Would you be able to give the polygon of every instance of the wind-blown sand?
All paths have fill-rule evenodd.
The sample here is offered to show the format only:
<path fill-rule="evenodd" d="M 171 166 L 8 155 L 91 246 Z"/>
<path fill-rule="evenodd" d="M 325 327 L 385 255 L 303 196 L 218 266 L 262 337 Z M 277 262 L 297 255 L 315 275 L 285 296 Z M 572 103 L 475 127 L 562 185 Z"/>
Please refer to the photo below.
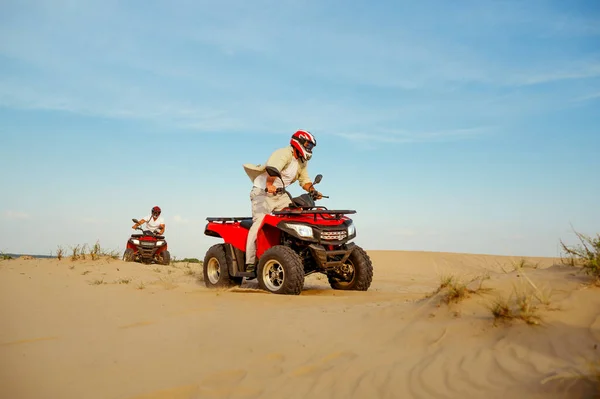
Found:
<path fill-rule="evenodd" d="M 585 359 L 600 362 L 600 289 L 585 283 L 589 280 L 575 269 L 548 258 L 524 258 L 540 265 L 513 271 L 518 258 L 444 253 L 369 251 L 375 267 L 373 283 L 369 292 L 332 291 L 324 277 L 308 276 L 301 296 L 283 296 L 257 291 L 256 279 L 230 291 L 208 290 L 198 278 L 200 266 L 191 264 L 193 276 L 182 262 L 167 266 L 126 263 L 119 260 L 19 259 L 0 261 L 0 397 L 14 399 L 76 399 L 290 398 L 509 398 L 571 398 L 596 397 L 598 385 L 587 379 L 560 378 L 576 372 L 592 375 Z M 538 304 L 539 324 L 529 325 L 520 320 L 496 324 L 488 307 L 497 295 L 508 295 L 516 289 L 551 298 L 549 304 Z M 430 296 L 440 285 L 440 276 L 474 277 L 488 273 L 491 278 L 483 283 L 484 290 L 456 304 L 442 303 L 444 291 Z"/>

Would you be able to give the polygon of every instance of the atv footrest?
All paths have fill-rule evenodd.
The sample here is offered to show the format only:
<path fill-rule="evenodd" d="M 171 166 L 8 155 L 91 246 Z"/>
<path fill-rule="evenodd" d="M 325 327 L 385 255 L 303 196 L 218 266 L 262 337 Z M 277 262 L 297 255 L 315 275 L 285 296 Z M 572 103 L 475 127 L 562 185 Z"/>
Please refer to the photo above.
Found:
<path fill-rule="evenodd" d="M 234 276 L 239 277 L 243 277 L 254 278 L 256 277 L 256 273 L 252 272 L 239 272 Z"/>

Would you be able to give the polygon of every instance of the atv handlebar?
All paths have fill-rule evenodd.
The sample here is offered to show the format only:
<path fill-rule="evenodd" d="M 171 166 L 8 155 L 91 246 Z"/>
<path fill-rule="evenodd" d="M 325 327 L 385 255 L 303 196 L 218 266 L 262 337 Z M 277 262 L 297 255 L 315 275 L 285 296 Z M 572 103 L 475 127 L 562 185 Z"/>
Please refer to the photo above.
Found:
<path fill-rule="evenodd" d="M 285 188 L 278 187 L 277 189 L 276 187 L 276 190 L 274 194 L 282 194 L 286 192 Z M 266 188 L 264 189 L 265 193 L 268 193 L 268 189 Z"/>
<path fill-rule="evenodd" d="M 155 231 L 154 232 L 150 230 L 145 230 L 138 226 L 135 230 L 139 230 L 142 231 L 143 234 L 148 235 L 156 236 L 160 236 L 161 234 Z"/>
<path fill-rule="evenodd" d="M 278 187 L 276 190 L 277 191 L 273 194 L 284 194 L 287 192 L 285 188 Z M 317 199 L 314 195 L 314 192 L 310 192 L 312 193 L 308 193 L 316 200 Z M 329 198 L 329 196 L 321 195 L 321 198 Z M 266 188 L 264 189 L 265 193 L 268 193 L 268 189 Z"/>

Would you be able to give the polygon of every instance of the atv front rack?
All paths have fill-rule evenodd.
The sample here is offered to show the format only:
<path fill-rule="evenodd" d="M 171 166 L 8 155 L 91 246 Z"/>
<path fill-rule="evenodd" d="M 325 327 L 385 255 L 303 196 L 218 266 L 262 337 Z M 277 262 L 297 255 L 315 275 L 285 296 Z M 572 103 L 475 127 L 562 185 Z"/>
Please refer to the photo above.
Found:
<path fill-rule="evenodd" d="M 354 214 L 357 212 L 354 210 L 331 210 L 320 208 L 322 209 L 291 208 L 278 211 L 273 211 L 272 214 L 277 215 L 286 216 L 309 215 L 314 215 L 315 221 L 318 215 L 325 219 L 340 219 L 343 215 L 350 214 Z M 331 215 L 331 218 L 327 217 L 327 216 Z"/>
<path fill-rule="evenodd" d="M 252 217 L 250 216 L 246 217 L 207 217 L 206 220 L 210 222 L 236 222 L 250 219 L 251 221 Z"/>

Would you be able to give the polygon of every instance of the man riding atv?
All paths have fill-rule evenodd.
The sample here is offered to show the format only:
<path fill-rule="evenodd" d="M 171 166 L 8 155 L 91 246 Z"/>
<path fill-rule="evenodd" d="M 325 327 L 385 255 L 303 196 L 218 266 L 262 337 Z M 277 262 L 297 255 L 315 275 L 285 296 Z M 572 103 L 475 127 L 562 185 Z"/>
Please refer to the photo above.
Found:
<path fill-rule="evenodd" d="M 137 229 L 141 225 L 145 223 L 145 228 L 142 230 L 148 230 L 159 235 L 163 235 L 165 228 L 165 223 L 163 217 L 161 217 L 161 208 L 155 205 L 151 210 L 151 214 L 143 218 L 133 225 L 131 229 Z"/>
<path fill-rule="evenodd" d="M 306 191 L 312 194 L 315 199 L 319 199 L 323 196 L 315 189 L 308 173 L 307 165 L 312 156 L 312 151 L 316 144 L 316 139 L 311 133 L 305 130 L 298 130 L 292 135 L 289 146 L 275 150 L 268 159 L 266 165 L 243 164 L 244 168 L 253 184 L 250 194 L 252 209 L 252 226 L 249 230 L 246 245 L 246 271 L 251 272 L 255 270 L 256 256 L 256 240 L 258 231 L 265 216 L 274 211 L 278 211 L 288 206 L 290 198 L 284 193 L 282 183 L 273 176 L 269 176 L 266 171 L 266 167 L 273 167 L 280 171 L 283 182 L 287 187 L 298 180 L 301 187 Z"/>
<path fill-rule="evenodd" d="M 138 221 L 137 219 L 131 219 L 135 224 L 131 227 L 135 230 L 141 230 L 143 234 L 132 234 L 127 243 L 126 249 L 123 255 L 123 260 L 128 262 L 139 261 L 146 263 L 156 262 L 160 264 L 166 265 L 170 264 L 170 254 L 168 250 L 168 246 L 164 236 L 165 226 L 164 219 L 160 216 L 161 210 L 157 205 L 151 209 L 151 214 Z M 145 228 L 141 228 L 142 224 Z"/>

